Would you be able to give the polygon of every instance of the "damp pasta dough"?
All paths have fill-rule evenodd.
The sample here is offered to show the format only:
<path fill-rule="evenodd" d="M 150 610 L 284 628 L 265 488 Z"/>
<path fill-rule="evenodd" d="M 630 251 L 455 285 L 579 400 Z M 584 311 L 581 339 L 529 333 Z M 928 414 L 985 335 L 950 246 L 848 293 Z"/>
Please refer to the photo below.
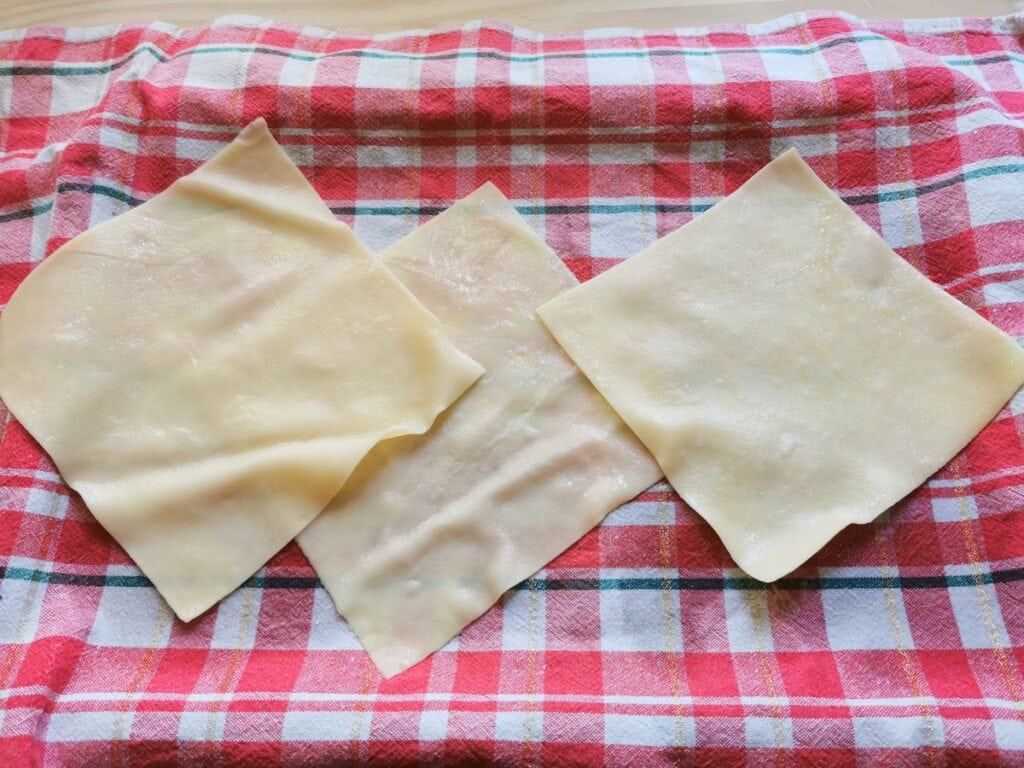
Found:
<path fill-rule="evenodd" d="M 382 261 L 435 314 L 454 343 L 484 365 L 486 373 L 425 435 L 387 441 L 369 453 L 340 494 L 297 539 L 338 607 L 384 676 L 395 675 L 439 648 L 496 602 L 502 593 L 538 570 L 597 524 L 608 512 L 653 484 L 662 476 L 654 460 L 569 360 L 535 316 L 536 307 L 578 282 L 494 186 L 485 185 L 381 254 Z"/>
<path fill-rule="evenodd" d="M 544 305 L 538 314 L 572 358 L 653 453 L 676 490 L 716 530 L 738 565 L 757 579 L 770 582 L 795 569 L 849 523 L 867 523 L 907 494 L 958 453 L 996 414 L 1024 380 L 1024 355 L 1014 340 L 944 292 L 895 254 L 881 238 L 819 180 L 793 150 L 766 166 L 730 197 L 641 253 Z"/>
<path fill-rule="evenodd" d="M 90 510 L 130 555 L 183 621 L 197 616 L 244 581 L 323 509 L 367 451 L 384 438 L 421 432 L 482 373 L 480 366 L 453 346 L 436 320 L 329 211 L 260 121 L 256 121 L 217 156 L 146 203 L 74 238 L 36 268 L 13 295 L 0 320 L 0 392 L 13 413 L 51 456 L 68 484 L 80 493 Z"/>

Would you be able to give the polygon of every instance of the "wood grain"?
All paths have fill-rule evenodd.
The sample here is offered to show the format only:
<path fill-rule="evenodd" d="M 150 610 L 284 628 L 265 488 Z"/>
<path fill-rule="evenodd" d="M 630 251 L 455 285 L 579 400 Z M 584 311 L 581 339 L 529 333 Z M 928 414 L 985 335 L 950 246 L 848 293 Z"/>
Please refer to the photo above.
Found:
<path fill-rule="evenodd" d="M 183 27 L 199 26 L 218 16 L 245 13 L 288 22 L 359 32 L 374 33 L 458 23 L 480 18 L 496 19 L 543 32 L 558 32 L 609 26 L 628 26 L 646 28 L 697 26 L 712 23 L 761 21 L 792 12 L 820 8 L 826 5 L 867 18 L 895 18 L 1000 15 L 1023 9 L 1024 0 L 832 0 L 741 0 L 533 0 L 395 0 L 115 0 L 0 0 L 0 28 L 16 28 L 38 25 L 85 26 L 160 19 Z"/>

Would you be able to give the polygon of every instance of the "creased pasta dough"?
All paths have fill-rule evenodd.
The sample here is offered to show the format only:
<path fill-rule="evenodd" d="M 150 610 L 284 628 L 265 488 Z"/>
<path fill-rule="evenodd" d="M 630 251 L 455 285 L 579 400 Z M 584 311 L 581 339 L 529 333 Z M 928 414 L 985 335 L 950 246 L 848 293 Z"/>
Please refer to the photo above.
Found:
<path fill-rule="evenodd" d="M 1016 342 L 947 294 L 902 260 L 791 151 L 769 164 L 726 200 L 639 254 L 543 306 L 538 313 L 564 348 L 657 458 L 676 490 L 713 526 L 738 564 L 755 578 L 771 582 L 800 565 L 846 525 L 870 521 L 915 488 L 965 446 L 998 411 L 1024 380 L 1024 355 Z"/>
<path fill-rule="evenodd" d="M 311 520 L 337 492 L 363 455 L 382 438 L 421 432 L 482 373 L 479 365 L 452 346 L 438 323 L 329 210 L 274 141 L 262 120 L 255 122 L 215 158 L 146 203 L 76 237 L 40 265 L 15 292 L 0 321 L 0 391 L 12 411 L 49 454 L 101 523 L 124 547 L 182 619 L 191 620 L 245 580 Z"/>
<path fill-rule="evenodd" d="M 400 672 L 435 651 L 495 603 L 502 593 L 542 567 L 598 523 L 610 511 L 659 479 L 657 464 L 558 347 L 535 315 L 536 306 L 577 283 L 569 271 L 533 232 L 496 188 L 486 185 L 385 251 L 381 259 L 438 318 L 453 341 L 485 366 L 486 374 L 425 435 L 388 441 L 373 449 L 329 508 L 299 536 L 299 542 L 342 613 L 385 676 Z"/>

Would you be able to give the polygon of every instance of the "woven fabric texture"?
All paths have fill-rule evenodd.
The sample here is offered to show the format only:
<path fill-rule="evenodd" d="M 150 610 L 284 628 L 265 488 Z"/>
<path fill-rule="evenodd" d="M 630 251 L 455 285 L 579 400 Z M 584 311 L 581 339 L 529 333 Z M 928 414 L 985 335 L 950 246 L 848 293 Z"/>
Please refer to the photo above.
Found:
<path fill-rule="evenodd" d="M 664 484 L 620 509 L 426 662 L 383 681 L 293 543 L 215 609 L 188 625 L 176 620 L 148 582 L 63 483 L 45 454 L 5 411 L 0 436 L 0 753 L 9 765 L 71 766 L 606 765 L 1020 765 L 1024 759 L 1024 396 L 1019 396 L 958 457 L 881 520 L 848 529 L 803 568 L 768 586 L 738 572 L 712 531 Z M 39 28 L 0 32 L 0 303 L 41 260 L 72 236 L 153 196 L 223 147 L 246 122 L 260 115 L 329 205 L 373 250 L 382 249 L 488 179 L 497 184 L 583 281 L 705 211 L 786 147 L 797 147 L 819 175 L 917 269 L 1011 335 L 1024 336 L 1024 17 L 872 23 L 842 14 L 809 14 L 758 25 L 655 31 L 614 29 L 550 36 L 490 23 L 367 38 L 234 16 L 190 32 L 159 24 L 86 29 Z"/>

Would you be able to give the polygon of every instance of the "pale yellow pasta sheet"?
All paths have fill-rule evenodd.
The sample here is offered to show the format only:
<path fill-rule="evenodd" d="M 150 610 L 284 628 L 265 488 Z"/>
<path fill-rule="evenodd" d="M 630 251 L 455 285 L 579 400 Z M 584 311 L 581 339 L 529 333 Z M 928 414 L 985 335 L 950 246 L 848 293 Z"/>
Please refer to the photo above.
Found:
<path fill-rule="evenodd" d="M 534 314 L 538 305 L 576 284 L 575 278 L 493 185 L 485 185 L 381 254 L 384 263 L 436 315 L 455 344 L 485 365 L 486 373 L 425 435 L 386 441 L 368 455 L 343 491 L 297 539 L 338 607 L 385 676 L 398 673 L 439 648 L 496 602 L 503 592 L 534 573 L 596 525 L 609 511 L 651 485 L 661 476 L 653 459 L 558 347 Z"/>
<path fill-rule="evenodd" d="M 944 292 L 894 253 L 882 239 L 816 177 L 794 150 L 769 164 L 727 199 L 642 252 L 541 307 L 538 314 L 573 359 L 654 454 L 678 493 L 713 526 L 738 564 L 755 578 L 770 582 L 795 569 L 850 523 L 867 523 L 914 489 L 962 449 L 994 416 L 1024 380 L 1024 355 L 1014 340 Z"/>
<path fill-rule="evenodd" d="M 182 619 L 191 620 L 244 581 L 323 509 L 367 451 L 384 438 L 421 432 L 482 373 L 480 366 L 453 346 L 436 320 L 331 213 L 277 144 L 262 121 L 255 122 L 217 156 L 146 203 L 74 238 L 36 268 L 17 290 L 0 318 L 0 392 L 11 410 L 55 461 L 67 483 L 78 491 L 94 515 L 122 545 Z"/>

